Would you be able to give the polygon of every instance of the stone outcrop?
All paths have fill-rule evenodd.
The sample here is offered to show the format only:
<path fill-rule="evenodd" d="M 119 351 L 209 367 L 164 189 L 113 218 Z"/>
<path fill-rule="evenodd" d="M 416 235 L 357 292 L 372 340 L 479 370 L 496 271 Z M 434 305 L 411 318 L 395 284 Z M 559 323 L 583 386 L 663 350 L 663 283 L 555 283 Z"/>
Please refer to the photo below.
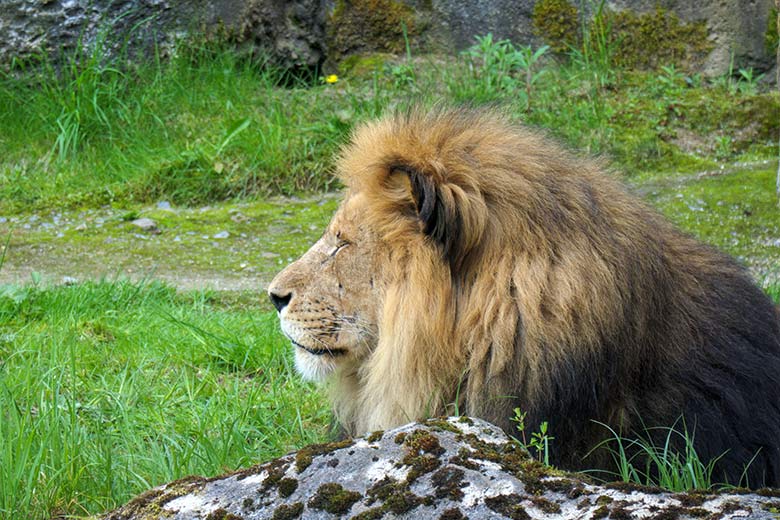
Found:
<path fill-rule="evenodd" d="M 149 520 L 156 519 L 195 520 L 238 520 L 312 518 L 320 519 L 343 518 L 366 520 L 382 518 L 509 519 L 654 518 L 776 519 L 780 507 L 780 491 L 765 490 L 752 494 L 737 494 L 701 492 L 675 494 L 622 483 L 599 486 L 582 477 L 545 468 L 492 424 L 469 418 L 448 418 L 410 424 L 387 432 L 376 432 L 359 439 L 308 447 L 262 465 L 214 478 L 189 477 L 148 491 L 117 510 L 102 516 L 103 520 Z"/>
<path fill-rule="evenodd" d="M 0 15 L 0 63 L 7 63 L 16 58 L 24 58 L 44 50 L 56 57 L 60 50 L 72 50 L 82 43 L 89 50 L 96 44 L 103 46 L 106 54 L 114 54 L 126 45 L 131 55 L 141 52 L 149 52 L 155 44 L 166 50 L 188 36 L 228 38 L 240 47 L 254 51 L 267 51 L 279 65 L 288 69 L 315 67 L 324 60 L 324 26 L 327 10 L 324 0 L 299 0 L 295 2 L 272 0 L 110 0 L 98 2 L 90 0 L 3 0 Z"/>
<path fill-rule="evenodd" d="M 83 41 L 88 47 L 98 42 L 112 52 L 127 43 L 132 52 L 147 52 L 155 44 L 168 48 L 185 35 L 219 35 L 252 52 L 266 51 L 276 63 L 287 69 L 316 68 L 326 62 L 334 63 L 352 52 L 397 52 L 404 49 L 403 25 L 407 31 L 416 52 L 453 52 L 469 46 L 477 35 L 492 33 L 496 39 L 508 38 L 519 44 L 541 44 L 533 28 L 532 15 L 536 0 L 472 0 L 468 2 L 449 0 L 298 0 L 291 2 L 276 0 L 109 0 L 98 2 L 87 0 L 3 0 L 0 15 L 0 64 L 32 55 L 42 50 L 72 49 Z M 608 8 L 642 13 L 661 7 L 689 22 L 704 21 L 714 48 L 702 65 L 705 73 L 718 74 L 728 71 L 731 64 L 765 70 L 772 66 L 772 57 L 764 44 L 772 0 L 663 0 L 610 0 Z M 573 5 L 580 6 L 583 2 L 573 0 Z"/>
<path fill-rule="evenodd" d="M 683 20 L 688 21 L 705 20 L 713 45 L 713 49 L 705 61 L 703 71 L 709 74 L 721 74 L 728 71 L 733 58 L 734 69 L 752 67 L 759 70 L 771 69 L 774 57 L 767 52 L 765 46 L 765 36 L 769 22 L 769 18 L 773 0 L 666 0 L 659 2 L 648 2 L 644 0 L 611 0 L 607 3 L 614 9 L 627 9 L 637 12 L 644 12 L 654 9 L 658 5 L 675 13 Z"/>

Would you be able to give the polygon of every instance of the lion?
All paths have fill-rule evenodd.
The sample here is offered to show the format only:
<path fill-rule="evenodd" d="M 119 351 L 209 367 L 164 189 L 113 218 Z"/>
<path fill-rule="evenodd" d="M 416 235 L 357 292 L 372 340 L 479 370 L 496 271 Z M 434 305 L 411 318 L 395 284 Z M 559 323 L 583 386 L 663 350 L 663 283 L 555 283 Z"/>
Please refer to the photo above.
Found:
<path fill-rule="evenodd" d="M 483 418 L 516 435 L 514 408 L 525 410 L 527 431 L 546 421 L 554 438 L 552 463 L 566 469 L 610 468 L 610 457 L 603 449 L 584 457 L 614 432 L 626 435 L 686 424 L 700 459 L 716 461 L 713 477 L 735 484 L 780 485 L 780 324 L 774 306 L 744 268 L 726 255 L 680 231 L 629 191 L 597 161 L 574 156 L 543 136 L 514 123 L 498 110 L 442 109 L 412 110 L 358 126 L 337 160 L 337 172 L 346 189 L 343 201 L 320 239 L 303 256 L 275 276 L 267 291 L 280 316 L 281 329 L 294 345 L 295 366 L 305 379 L 326 381 L 336 418 L 349 436 L 389 428 L 431 416 L 458 413 Z"/>

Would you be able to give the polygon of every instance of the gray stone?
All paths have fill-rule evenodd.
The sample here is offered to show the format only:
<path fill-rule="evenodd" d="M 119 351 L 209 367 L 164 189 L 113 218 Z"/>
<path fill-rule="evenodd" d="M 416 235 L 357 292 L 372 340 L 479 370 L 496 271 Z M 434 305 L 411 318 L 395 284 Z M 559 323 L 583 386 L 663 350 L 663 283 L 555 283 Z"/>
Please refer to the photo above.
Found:
<path fill-rule="evenodd" d="M 524 44 L 541 44 L 534 34 L 531 18 L 535 0 L 475 0 L 464 2 L 453 0 L 433 0 L 432 5 L 432 30 L 436 32 L 440 40 L 449 40 L 455 49 L 462 50 L 475 43 L 475 37 L 491 33 L 495 40 L 507 39 Z"/>
<path fill-rule="evenodd" d="M 61 283 L 66 286 L 72 286 L 77 284 L 78 283 L 78 279 L 74 277 L 70 276 L 63 276 L 61 280 Z"/>
<path fill-rule="evenodd" d="M 597 518 L 729 518 L 772 519 L 771 507 L 777 507 L 777 499 L 753 494 L 701 493 L 690 499 L 688 495 L 667 493 L 625 484 L 598 486 L 579 476 L 543 467 L 498 428 L 481 420 L 453 417 L 411 424 L 386 432 L 376 432 L 362 438 L 325 445 L 314 445 L 264 464 L 215 478 L 189 477 L 148 491 L 117 510 L 102 517 L 107 520 L 242 518 L 248 520 L 279 518 L 327 519 L 353 517 L 362 513 L 369 518 L 553 518 L 564 519 Z"/>
<path fill-rule="evenodd" d="M 250 51 L 268 51 L 277 63 L 286 68 L 314 67 L 323 61 L 322 36 L 326 8 L 320 0 L 300 0 L 296 2 L 281 2 L 274 0 L 195 0 L 187 2 L 172 0 L 110 0 L 97 2 L 90 0 L 2 0 L 0 11 L 0 62 L 8 63 L 12 58 L 21 58 L 43 51 L 73 50 L 81 40 L 89 50 L 100 44 L 103 53 L 116 54 L 127 42 L 131 52 L 150 51 L 156 43 L 164 51 L 171 48 L 193 28 L 213 33 L 219 31 Z"/>
<path fill-rule="evenodd" d="M 131 220 L 131 224 L 141 229 L 142 231 L 154 233 L 159 231 L 157 227 L 157 223 L 153 220 L 149 218 L 139 218 L 132 221 Z"/>

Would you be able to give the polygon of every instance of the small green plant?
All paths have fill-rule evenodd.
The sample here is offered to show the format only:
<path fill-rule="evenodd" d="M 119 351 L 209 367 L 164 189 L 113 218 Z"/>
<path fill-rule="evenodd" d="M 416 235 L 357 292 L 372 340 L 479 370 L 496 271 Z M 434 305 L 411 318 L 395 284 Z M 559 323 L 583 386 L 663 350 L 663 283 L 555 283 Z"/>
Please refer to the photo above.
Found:
<path fill-rule="evenodd" d="M 529 46 L 522 46 L 518 51 L 518 63 L 520 70 L 524 73 L 526 92 L 526 111 L 529 112 L 532 106 L 532 87 L 542 75 L 546 72 L 545 69 L 536 70 L 537 63 L 548 50 L 550 46 L 544 45 L 535 51 Z"/>
<path fill-rule="evenodd" d="M 684 87 L 686 80 L 686 76 L 681 72 L 677 70 L 674 64 L 660 67 L 661 73 L 657 77 L 658 81 L 669 90 L 677 91 Z"/>
<path fill-rule="evenodd" d="M 512 74 L 518 65 L 517 55 L 513 45 L 509 40 L 494 41 L 492 34 L 489 33 L 483 37 L 476 37 L 477 43 L 461 53 L 466 60 L 468 73 L 466 78 L 460 77 L 450 82 L 450 86 L 456 98 L 463 100 L 471 100 L 480 102 L 491 101 L 496 99 L 503 95 L 515 92 L 517 88 L 517 80 Z"/>
<path fill-rule="evenodd" d="M 757 92 L 757 83 L 763 78 L 764 74 L 760 74 L 756 75 L 752 67 L 746 69 L 740 68 L 738 72 L 739 75 L 737 81 L 737 90 L 743 94 L 748 95 L 755 95 Z"/>
<path fill-rule="evenodd" d="M 538 69 L 538 62 L 550 47 L 545 45 L 535 50 L 529 46 L 515 47 L 510 40 L 495 41 L 489 32 L 486 36 L 476 37 L 476 43 L 461 53 L 466 59 L 469 74 L 467 78 L 457 77 L 449 80 L 449 88 L 457 100 L 483 102 L 493 101 L 502 97 L 520 94 L 524 97 L 526 111 L 530 111 L 533 85 L 545 74 L 545 69 Z M 525 91 L 519 90 L 522 84 Z"/>
<path fill-rule="evenodd" d="M 715 137 L 715 149 L 716 155 L 719 159 L 723 160 L 728 159 L 732 155 L 733 151 L 733 141 L 730 135 L 723 135 Z"/>
<path fill-rule="evenodd" d="M 515 423 L 517 428 L 521 435 L 520 444 L 528 451 L 534 455 L 538 461 L 548 465 L 550 464 L 550 443 L 555 438 L 548 433 L 548 421 L 542 421 L 539 425 L 539 430 L 530 434 L 530 441 L 526 435 L 526 422 L 527 412 L 523 412 L 520 408 L 514 408 L 514 416 L 511 420 Z"/>
<path fill-rule="evenodd" d="M 613 38 L 612 29 L 612 18 L 606 8 L 606 0 L 600 0 L 596 3 L 591 0 L 590 10 L 594 13 L 590 21 L 583 17 L 581 25 L 582 41 L 580 49 L 572 49 L 571 55 L 574 63 L 578 65 L 585 73 L 591 77 L 598 87 L 603 88 L 612 83 L 614 79 L 615 70 L 614 63 L 614 56 L 616 48 L 620 45 L 620 39 Z M 580 12 L 585 12 L 584 0 L 581 0 Z"/>
<path fill-rule="evenodd" d="M 725 89 L 732 95 L 740 94 L 748 96 L 756 95 L 758 91 L 758 82 L 763 78 L 764 74 L 756 74 L 752 67 L 735 69 L 735 59 L 734 52 L 731 52 L 728 71 L 722 76 L 714 80 L 713 84 L 717 86 Z"/>
<path fill-rule="evenodd" d="M 393 81 L 393 84 L 396 89 L 402 89 L 415 86 L 416 80 L 416 73 L 412 61 L 411 48 L 407 32 L 406 24 L 402 22 L 402 30 L 405 46 L 405 60 L 401 63 L 388 66 L 387 70 Z"/>

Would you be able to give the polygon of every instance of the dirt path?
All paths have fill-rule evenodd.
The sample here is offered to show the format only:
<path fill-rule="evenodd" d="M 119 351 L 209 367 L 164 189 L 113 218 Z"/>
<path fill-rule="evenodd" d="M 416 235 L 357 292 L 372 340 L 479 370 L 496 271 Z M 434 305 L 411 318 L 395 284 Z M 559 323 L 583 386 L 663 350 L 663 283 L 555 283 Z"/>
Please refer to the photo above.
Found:
<path fill-rule="evenodd" d="M 53 284 L 101 278 L 158 279 L 182 289 L 211 289 L 225 291 L 262 291 L 276 272 L 303 252 L 320 236 L 337 204 L 337 195 L 327 194 L 313 199 L 275 199 L 270 201 L 237 203 L 200 208 L 172 208 L 167 204 L 130 210 L 109 208 L 81 211 L 67 211 L 0 217 L 0 237 L 10 238 L 4 262 L 0 270 L 0 284 L 19 284 L 37 280 Z M 151 219 L 155 226 L 147 229 L 139 227 L 139 219 Z"/>

